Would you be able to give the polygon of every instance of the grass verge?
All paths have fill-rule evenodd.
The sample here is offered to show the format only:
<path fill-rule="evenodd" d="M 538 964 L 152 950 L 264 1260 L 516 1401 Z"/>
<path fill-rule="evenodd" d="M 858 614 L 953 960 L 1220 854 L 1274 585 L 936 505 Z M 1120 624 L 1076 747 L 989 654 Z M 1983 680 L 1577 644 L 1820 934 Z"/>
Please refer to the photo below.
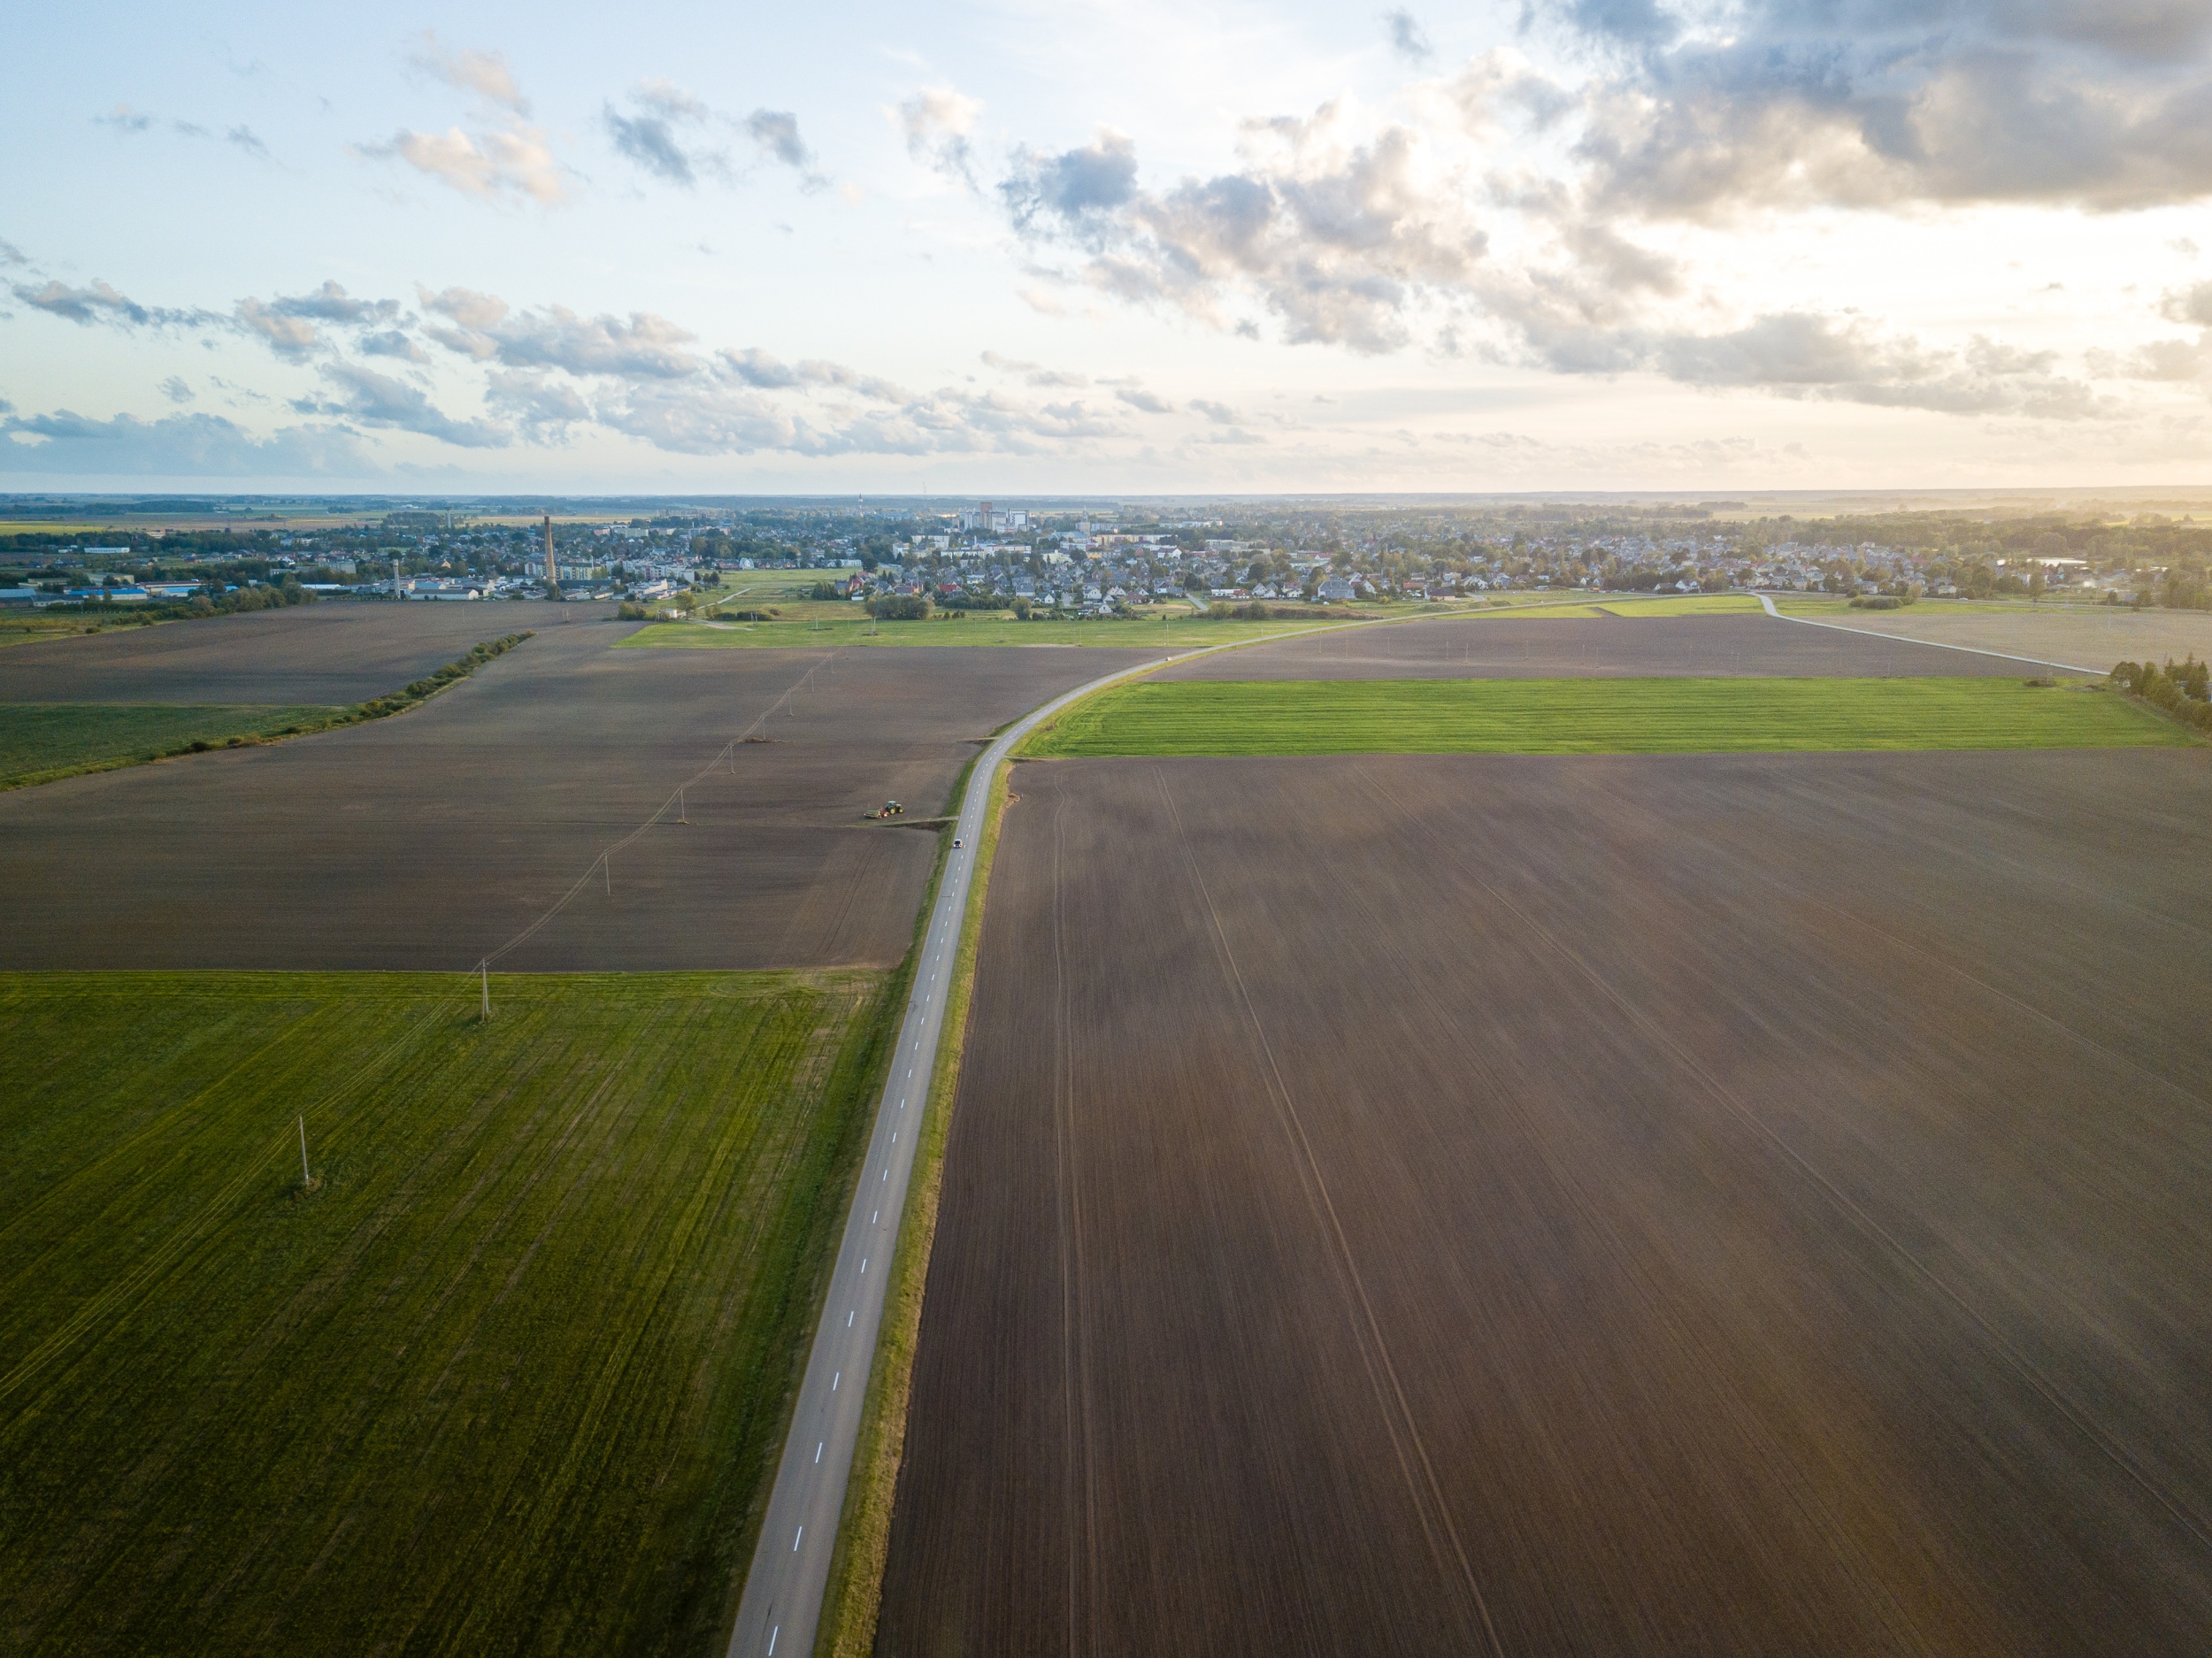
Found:
<path fill-rule="evenodd" d="M 943 1161 L 967 1027 L 985 902 L 1010 787 L 1011 767 L 1004 767 L 994 782 L 977 850 L 977 864 L 948 992 L 945 1017 L 892 1270 L 893 1275 L 871 1374 L 815 1649 L 819 1658 L 864 1658 L 873 1647 L 890 1528 L 902 1454 L 925 1288 L 939 1208 Z"/>
<path fill-rule="evenodd" d="M 25 787 L 223 748 L 248 747 L 392 716 L 428 700 L 535 634 L 526 632 L 479 643 L 467 655 L 388 695 L 352 707 L 253 705 L 69 704 L 0 703 L 0 789 Z"/>
<path fill-rule="evenodd" d="M 2187 733 L 2124 698 L 2089 687 L 2001 679 L 1641 679 L 1279 681 L 1261 683 L 1142 680 L 1110 688 L 1067 710 L 1023 745 L 1032 756 L 1320 754 L 1357 752 L 1593 753 L 2011 748 L 2177 745 L 2191 741 Z"/>
<path fill-rule="evenodd" d="M 726 1639 L 728 1608 L 772 1470 L 895 1025 L 893 975 L 841 972 L 520 976 L 494 980 L 495 1019 L 479 1025 L 473 978 L 448 975 L 189 973 L 0 975 L 0 1647 L 13 1651 L 692 1651 Z M 303 1113 L 318 1186 L 303 1188 L 296 1117 Z"/>

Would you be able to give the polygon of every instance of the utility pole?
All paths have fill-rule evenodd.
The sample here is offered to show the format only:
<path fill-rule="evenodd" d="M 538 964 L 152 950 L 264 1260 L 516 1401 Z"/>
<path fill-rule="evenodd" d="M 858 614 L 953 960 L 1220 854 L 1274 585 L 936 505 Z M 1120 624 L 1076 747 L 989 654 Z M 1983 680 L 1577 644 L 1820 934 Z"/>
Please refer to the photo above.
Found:
<path fill-rule="evenodd" d="M 304 1134 L 303 1117 L 303 1113 L 298 1120 L 303 1172 L 303 1189 L 311 1188 L 313 1182 L 309 1166 L 307 1147 Z"/>
<path fill-rule="evenodd" d="M 481 1020 L 488 1023 L 491 1017 L 491 1006 L 488 994 L 488 957 L 480 963 L 482 998 L 481 1004 Z"/>

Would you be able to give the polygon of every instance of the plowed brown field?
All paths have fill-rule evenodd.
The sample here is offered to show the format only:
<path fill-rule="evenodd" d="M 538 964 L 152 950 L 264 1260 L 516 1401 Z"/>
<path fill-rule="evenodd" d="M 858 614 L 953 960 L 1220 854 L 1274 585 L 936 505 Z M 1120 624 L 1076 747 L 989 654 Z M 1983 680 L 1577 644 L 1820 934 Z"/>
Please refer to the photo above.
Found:
<path fill-rule="evenodd" d="M 1164 670 L 1164 678 L 1249 680 L 1346 679 L 1778 676 L 1835 677 L 2018 676 L 2037 671 L 2022 664 L 1878 636 L 1811 627 L 1760 614 L 1543 620 L 1495 616 L 1416 622 L 1294 639 L 1207 657 Z"/>
<path fill-rule="evenodd" d="M 316 604 L 21 644 L 0 652 L 0 702 L 351 704 L 383 695 L 466 653 L 476 642 L 520 632 L 605 622 L 613 607 L 538 602 L 382 603 L 332 600 Z M 624 625 L 591 628 L 603 644 L 635 630 Z"/>
<path fill-rule="evenodd" d="M 862 820 L 888 796 L 919 817 L 940 810 L 978 740 L 1039 702 L 1144 653 L 973 650 L 657 652 L 608 649 L 626 629 L 557 624 L 432 702 L 403 716 L 304 739 L 63 781 L 0 796 L 0 864 L 10 872 L 0 968 L 194 967 L 465 969 L 517 934 L 723 747 L 766 713 L 762 736 L 687 794 L 687 825 L 667 823 L 614 857 L 611 893 L 595 887 L 499 965 L 505 971 L 891 965 L 904 953 L 935 849 L 932 835 Z M 510 624 L 524 606 L 416 606 Z"/>
<path fill-rule="evenodd" d="M 2212 776 L 2195 752 L 2005 755 L 1096 760 L 1022 766 L 994 881 L 925 1310 L 878 1647 L 884 1654 L 2200 1653 L 2212 1615 L 2212 1058 L 2201 1001 L 2212 959 Z"/>

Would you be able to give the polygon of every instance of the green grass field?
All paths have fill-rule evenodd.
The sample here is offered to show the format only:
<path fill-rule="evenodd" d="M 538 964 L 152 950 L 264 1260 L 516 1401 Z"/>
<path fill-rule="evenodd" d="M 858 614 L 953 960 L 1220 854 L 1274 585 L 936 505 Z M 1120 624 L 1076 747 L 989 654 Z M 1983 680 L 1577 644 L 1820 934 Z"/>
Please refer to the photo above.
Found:
<path fill-rule="evenodd" d="M 1606 613 L 1624 618 L 1747 613 L 1763 613 L 1757 597 L 1748 594 L 1723 593 L 1680 595 L 1671 596 L 1608 598 L 1598 608 Z"/>
<path fill-rule="evenodd" d="M 724 1628 L 869 1121 L 897 981 L 879 973 L 545 975 L 493 979 L 495 1019 L 478 1025 L 474 979 L 435 975 L 198 973 L 0 976 L 0 1650 L 85 1653 L 707 1652 Z M 303 1112 L 319 1191 L 302 1191 L 296 1117 Z"/>
<path fill-rule="evenodd" d="M 125 705 L 0 703 L 0 788 L 12 787 L 82 771 L 136 764 L 190 748 L 196 741 L 221 747 L 235 738 L 259 738 L 324 725 L 348 710 L 316 706 L 225 705 Z"/>
<path fill-rule="evenodd" d="M 1641 679 L 1365 680 L 1232 682 L 1141 680 L 1111 688 L 1081 702 L 1029 740 L 1023 751 L 1033 756 L 1322 754 L 1359 752 L 1633 753 L 1863 749 L 1954 749 L 2183 745 L 2193 741 L 2181 728 L 2118 696 L 2085 689 L 2032 687 L 2016 679 Z"/>

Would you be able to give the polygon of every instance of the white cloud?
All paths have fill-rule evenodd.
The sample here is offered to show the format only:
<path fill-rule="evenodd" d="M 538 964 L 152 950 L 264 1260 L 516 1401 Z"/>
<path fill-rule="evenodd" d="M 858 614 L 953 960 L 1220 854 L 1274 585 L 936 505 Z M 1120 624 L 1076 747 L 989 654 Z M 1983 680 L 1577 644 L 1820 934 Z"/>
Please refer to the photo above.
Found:
<path fill-rule="evenodd" d="M 1394 350 L 1410 341 L 1412 314 L 1463 287 L 1486 253 L 1488 238 L 1468 211 L 1468 188 L 1458 169 L 1412 127 L 1391 122 L 1366 134 L 1348 104 L 1333 101 L 1306 119 L 1281 118 L 1245 123 L 1241 169 L 1156 190 L 1142 187 L 1133 141 L 1108 130 L 1087 148 L 1044 157 L 1021 151 L 999 192 L 1015 226 L 1032 237 L 1080 250 L 1079 280 L 1128 303 L 1170 306 L 1217 327 L 1251 322 L 1249 305 L 1273 315 L 1287 342 L 1340 344 L 1366 354 Z"/>
<path fill-rule="evenodd" d="M 530 113 L 529 101 L 523 96 L 503 52 L 473 49 L 455 50 L 443 46 L 434 31 L 426 30 L 407 58 L 410 65 L 457 89 L 473 92 L 487 102 L 521 117 Z"/>
<path fill-rule="evenodd" d="M 278 357 L 292 362 L 303 361 L 324 343 L 313 322 L 303 317 L 287 315 L 251 297 L 238 302 L 236 314 L 240 326 L 265 343 Z"/>
<path fill-rule="evenodd" d="M 565 173 L 541 131 L 516 121 L 499 128 L 471 134 L 456 125 L 440 134 L 399 130 L 387 144 L 358 147 L 361 154 L 371 157 L 396 157 L 425 175 L 465 196 L 488 202 L 523 196 L 544 205 L 558 204 L 570 196 Z"/>
<path fill-rule="evenodd" d="M 512 431 L 491 422 L 454 418 L 439 410 L 422 388 L 347 361 L 325 363 L 319 371 L 335 395 L 296 399 L 292 406 L 300 413 L 341 416 L 359 425 L 414 433 L 466 449 L 502 448 L 512 441 Z"/>
<path fill-rule="evenodd" d="M 894 114 L 904 137 L 910 156 L 925 165 L 973 187 L 976 181 L 970 137 L 980 118 L 983 104 L 947 85 L 921 90 L 902 103 Z"/>
<path fill-rule="evenodd" d="M 76 476 L 362 478 L 382 472 L 355 434 L 340 425 L 288 426 L 265 436 L 254 436 L 224 417 L 204 413 L 171 415 L 150 422 L 125 413 L 100 421 L 61 409 L 48 414 L 0 417 L 0 471 Z"/>

